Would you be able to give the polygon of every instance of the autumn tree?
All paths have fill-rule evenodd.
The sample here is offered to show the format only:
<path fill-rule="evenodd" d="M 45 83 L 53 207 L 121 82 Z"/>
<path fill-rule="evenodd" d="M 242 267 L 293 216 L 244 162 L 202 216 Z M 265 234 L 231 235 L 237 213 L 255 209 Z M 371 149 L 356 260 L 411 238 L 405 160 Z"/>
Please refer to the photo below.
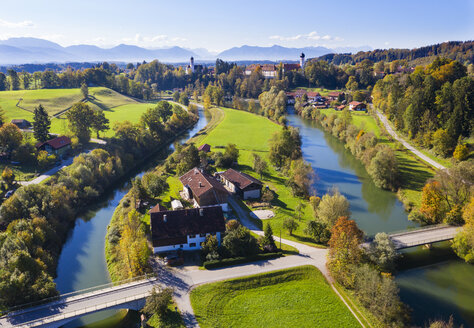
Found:
<path fill-rule="evenodd" d="M 310 195 L 313 183 L 314 183 L 315 174 L 310 164 L 306 162 L 301 158 L 291 162 L 288 179 L 286 183 L 291 189 L 293 194 L 299 196 L 303 197 L 307 197 Z"/>
<path fill-rule="evenodd" d="M 0 149 L 4 152 L 10 155 L 12 151 L 16 149 L 22 144 L 23 136 L 21 130 L 15 125 L 11 123 L 7 123 L 0 127 Z"/>
<path fill-rule="evenodd" d="M 6 166 L 3 171 L 1 176 L 4 183 L 6 184 L 8 190 L 11 187 L 15 179 L 15 175 L 11 169 L 7 166 Z"/>
<path fill-rule="evenodd" d="M 33 126 L 33 130 L 34 136 L 38 141 L 43 142 L 47 141 L 49 138 L 49 132 L 51 121 L 47 112 L 41 104 L 34 108 L 34 120 L 32 124 Z"/>
<path fill-rule="evenodd" d="M 469 156 L 470 151 L 467 145 L 463 143 L 459 143 L 456 147 L 453 154 L 453 158 L 457 160 L 458 161 L 462 161 L 466 160 Z"/>
<path fill-rule="evenodd" d="M 336 221 L 340 217 L 346 217 L 350 215 L 350 205 L 348 201 L 337 189 L 333 189 L 330 193 L 325 194 L 322 198 L 319 204 L 317 212 L 318 214 L 319 220 L 331 229 Z"/>
<path fill-rule="evenodd" d="M 349 220 L 347 216 L 340 216 L 337 220 L 331 230 L 331 237 L 329 241 L 328 267 L 335 279 L 346 287 L 350 287 L 354 285 L 354 275 L 353 270 L 356 265 L 360 263 L 362 254 L 360 246 L 363 240 L 363 232 L 358 227 L 354 220 Z"/>
<path fill-rule="evenodd" d="M 259 174 L 261 180 L 266 171 L 267 171 L 267 162 L 262 159 L 258 154 L 252 153 L 253 159 L 253 168 L 256 173 Z"/>
<path fill-rule="evenodd" d="M 457 255 L 468 263 L 474 263 L 474 196 L 472 196 L 470 202 L 464 207 L 463 212 L 463 219 L 465 223 L 462 230 L 459 231 L 453 240 L 452 247 Z"/>
<path fill-rule="evenodd" d="M 427 223 L 434 224 L 442 222 L 444 219 L 447 209 L 445 205 L 445 197 L 444 197 L 440 182 L 436 181 L 433 181 L 426 184 L 423 188 L 422 193 L 422 197 L 420 209 L 420 213 L 425 217 Z"/>
<path fill-rule="evenodd" d="M 87 99 L 89 95 L 89 92 L 87 84 L 84 82 L 83 82 L 80 89 L 84 99 Z"/>

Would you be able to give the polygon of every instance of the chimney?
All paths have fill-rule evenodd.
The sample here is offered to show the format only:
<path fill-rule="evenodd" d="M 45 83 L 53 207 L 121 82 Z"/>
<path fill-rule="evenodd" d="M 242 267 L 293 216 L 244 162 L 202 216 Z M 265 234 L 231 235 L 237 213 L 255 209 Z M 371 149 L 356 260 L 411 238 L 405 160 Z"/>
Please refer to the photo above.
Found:
<path fill-rule="evenodd" d="M 200 180 L 199 182 L 199 188 L 203 187 L 203 186 Z"/>
<path fill-rule="evenodd" d="M 163 216 L 163 220 L 166 224 L 167 220 L 167 216 L 165 213 Z"/>
<path fill-rule="evenodd" d="M 201 207 L 199 210 L 199 214 L 201 217 L 204 216 L 204 211 Z"/>

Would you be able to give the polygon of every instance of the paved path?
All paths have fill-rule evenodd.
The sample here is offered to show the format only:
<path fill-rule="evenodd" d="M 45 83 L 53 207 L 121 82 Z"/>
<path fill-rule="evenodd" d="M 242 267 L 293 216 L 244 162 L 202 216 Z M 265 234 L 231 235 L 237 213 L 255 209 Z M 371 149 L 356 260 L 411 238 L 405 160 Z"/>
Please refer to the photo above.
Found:
<path fill-rule="evenodd" d="M 446 167 L 437 162 L 425 155 L 415 148 L 396 133 L 390 125 L 386 117 L 381 113 L 377 110 L 375 110 L 379 118 L 384 125 L 389 134 L 395 139 L 401 143 L 409 150 L 424 161 L 428 163 L 435 168 L 444 170 L 447 168 Z"/>

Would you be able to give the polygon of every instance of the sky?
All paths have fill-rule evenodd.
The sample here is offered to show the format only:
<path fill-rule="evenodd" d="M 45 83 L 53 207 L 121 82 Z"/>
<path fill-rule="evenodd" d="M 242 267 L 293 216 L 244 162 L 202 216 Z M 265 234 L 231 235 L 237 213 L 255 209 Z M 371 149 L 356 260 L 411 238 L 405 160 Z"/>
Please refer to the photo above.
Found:
<path fill-rule="evenodd" d="M 211 51 L 220 51 L 236 46 L 247 45 L 270 46 L 274 44 L 290 47 L 325 46 L 330 48 L 353 46 L 369 46 L 373 48 L 411 48 L 453 40 L 474 40 L 474 0 L 369 0 L 292 1 L 272 0 L 213 1 L 209 0 L 191 1 L 131 0 L 0 0 L 0 40 L 12 37 L 37 37 L 56 42 L 63 46 L 78 44 L 92 44 L 107 48 L 123 43 L 152 48 L 179 46 L 187 48 L 205 48 Z"/>

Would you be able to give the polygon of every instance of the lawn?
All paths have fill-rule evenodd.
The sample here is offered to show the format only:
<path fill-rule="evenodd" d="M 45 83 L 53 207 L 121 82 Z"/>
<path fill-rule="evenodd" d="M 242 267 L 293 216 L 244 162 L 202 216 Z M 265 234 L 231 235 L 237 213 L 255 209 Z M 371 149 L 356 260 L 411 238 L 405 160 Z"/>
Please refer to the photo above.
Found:
<path fill-rule="evenodd" d="M 331 288 L 321 273 L 315 268 L 310 265 L 296 268 L 278 271 L 235 279 L 199 286 L 191 292 L 191 303 L 200 326 L 204 328 L 209 327 L 360 327 L 359 323 Z"/>
<path fill-rule="evenodd" d="M 291 236 L 282 227 L 284 219 L 290 216 L 295 216 L 294 210 L 299 203 L 306 205 L 307 201 L 292 195 L 291 190 L 285 185 L 286 177 L 276 171 L 269 161 L 269 140 L 274 132 L 279 131 L 282 127 L 264 117 L 246 112 L 227 108 L 221 108 L 225 116 L 221 123 L 209 132 L 203 137 L 198 139 L 197 146 L 206 143 L 211 145 L 213 151 L 221 151 L 224 149 L 218 147 L 223 147 L 229 143 L 236 144 L 239 151 L 238 167 L 236 169 L 259 178 L 253 171 L 252 167 L 253 163 L 252 153 L 258 154 L 268 162 L 268 174 L 261 179 L 264 184 L 269 186 L 271 190 L 275 191 L 276 196 L 273 202 L 274 206 L 275 217 L 265 221 L 271 223 L 274 233 L 277 234 L 281 233 L 284 238 L 315 245 L 303 232 L 304 227 L 307 225 L 304 223 L 312 218 L 312 213 L 309 206 L 304 206 L 299 227 L 295 230 Z M 258 225 L 263 228 L 261 220 L 255 220 Z"/>
<path fill-rule="evenodd" d="M 380 143 L 384 143 L 395 149 L 397 158 L 399 162 L 399 166 L 401 177 L 401 191 L 402 201 L 419 207 L 421 200 L 421 191 L 427 180 L 433 177 L 435 172 L 433 168 L 402 146 L 393 141 L 387 134 L 384 129 L 380 127 L 376 119 L 368 113 L 360 112 L 351 112 L 352 116 L 352 124 L 356 125 L 357 127 L 369 132 L 373 132 L 378 138 Z M 341 116 L 342 112 L 331 109 L 324 109 L 320 111 L 326 115 L 334 113 Z"/>
<path fill-rule="evenodd" d="M 336 92 L 336 91 L 340 92 L 343 90 L 335 89 L 329 89 L 317 88 L 303 87 L 299 87 L 291 91 L 301 90 L 305 90 L 311 92 L 316 92 L 320 93 L 321 96 L 326 96 L 331 92 Z"/>

